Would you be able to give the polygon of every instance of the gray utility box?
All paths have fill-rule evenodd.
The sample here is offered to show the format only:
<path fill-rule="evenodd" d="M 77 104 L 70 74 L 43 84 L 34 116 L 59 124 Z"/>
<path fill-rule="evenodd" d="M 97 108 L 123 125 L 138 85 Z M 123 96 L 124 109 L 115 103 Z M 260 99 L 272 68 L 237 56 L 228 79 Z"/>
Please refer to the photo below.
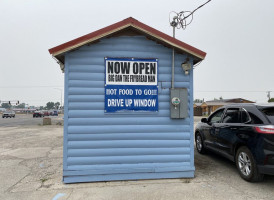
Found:
<path fill-rule="evenodd" d="M 175 119 L 180 119 L 189 117 L 188 108 L 188 93 L 187 88 L 173 88 L 175 89 L 170 89 L 170 114 L 171 112 L 170 118 Z"/>

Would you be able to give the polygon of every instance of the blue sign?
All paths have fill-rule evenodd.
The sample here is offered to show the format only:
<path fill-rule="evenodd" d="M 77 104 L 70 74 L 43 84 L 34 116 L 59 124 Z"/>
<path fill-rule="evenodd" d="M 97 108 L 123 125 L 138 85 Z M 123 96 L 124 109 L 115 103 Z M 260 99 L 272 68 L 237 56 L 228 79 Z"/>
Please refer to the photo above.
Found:
<path fill-rule="evenodd" d="M 105 58 L 106 73 L 105 96 L 105 112 L 132 111 L 150 111 L 154 112 L 158 111 L 158 79 L 157 75 L 158 65 L 157 59 L 141 59 L 115 58 Z"/>

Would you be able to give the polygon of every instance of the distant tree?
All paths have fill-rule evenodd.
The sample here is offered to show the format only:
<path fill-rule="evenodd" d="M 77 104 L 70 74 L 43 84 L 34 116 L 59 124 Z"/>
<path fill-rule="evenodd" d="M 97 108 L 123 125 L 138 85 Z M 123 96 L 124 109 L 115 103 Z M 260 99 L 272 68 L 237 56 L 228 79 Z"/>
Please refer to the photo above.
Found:
<path fill-rule="evenodd" d="M 39 107 L 40 110 L 44 110 L 44 107 L 42 106 Z"/>
<path fill-rule="evenodd" d="M 271 98 L 267 101 L 270 102 L 274 102 L 274 98 Z"/>
<path fill-rule="evenodd" d="M 199 99 L 195 99 L 194 102 L 195 103 L 203 103 L 203 100 Z"/>
<path fill-rule="evenodd" d="M 58 109 L 59 109 L 60 105 L 60 102 L 56 102 L 54 105 L 55 108 Z"/>
<path fill-rule="evenodd" d="M 214 102 L 215 101 L 221 100 L 222 102 L 223 98 L 222 96 L 218 98 L 214 98 Z"/>
<path fill-rule="evenodd" d="M 25 108 L 25 103 L 23 103 L 18 105 L 17 104 L 16 108 Z"/>
<path fill-rule="evenodd" d="M 53 109 L 55 104 L 53 103 L 55 102 L 48 102 L 46 105 L 46 109 L 51 110 L 49 109 Z"/>
<path fill-rule="evenodd" d="M 7 103 L 3 103 L 2 102 L 1 107 L 7 109 L 11 108 L 11 105 Z"/>

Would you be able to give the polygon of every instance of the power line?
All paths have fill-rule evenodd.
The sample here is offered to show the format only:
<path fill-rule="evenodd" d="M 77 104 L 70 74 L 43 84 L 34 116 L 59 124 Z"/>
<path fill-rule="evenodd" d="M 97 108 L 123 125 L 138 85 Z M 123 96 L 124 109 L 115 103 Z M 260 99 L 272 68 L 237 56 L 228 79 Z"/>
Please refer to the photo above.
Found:
<path fill-rule="evenodd" d="M 0 86 L 0 88 L 49 88 L 60 87 L 64 87 L 62 86 L 58 85 L 60 86 L 56 85 L 54 86 Z"/>
<path fill-rule="evenodd" d="M 181 29 L 185 29 L 193 20 L 193 16 L 194 12 L 195 12 L 199 9 L 203 7 L 203 6 L 207 4 L 212 0 L 209 0 L 203 4 L 199 6 L 195 9 L 192 11 L 182 11 L 178 13 L 177 13 L 174 11 L 173 10 L 170 14 L 171 16 L 171 13 L 175 13 L 176 15 L 176 17 L 175 15 L 171 21 L 170 16 L 169 19 L 170 25 L 177 28 L 178 29 L 183 28 Z M 191 15 L 191 19 L 188 23 L 187 21 L 187 18 L 190 17 Z"/>
<path fill-rule="evenodd" d="M 264 92 L 262 93 L 269 92 L 274 92 L 274 91 L 227 91 L 223 90 L 217 91 L 206 91 L 196 90 L 198 91 L 195 90 L 194 92 L 252 92 L 250 93 L 255 92 L 255 93 L 258 92 Z"/>
<path fill-rule="evenodd" d="M 208 0 L 207 2 L 201 5 L 191 12 L 190 14 L 183 18 L 183 20 L 187 18 L 191 15 L 193 15 L 194 11 L 195 12 L 202 7 L 211 1 L 212 0 Z"/>

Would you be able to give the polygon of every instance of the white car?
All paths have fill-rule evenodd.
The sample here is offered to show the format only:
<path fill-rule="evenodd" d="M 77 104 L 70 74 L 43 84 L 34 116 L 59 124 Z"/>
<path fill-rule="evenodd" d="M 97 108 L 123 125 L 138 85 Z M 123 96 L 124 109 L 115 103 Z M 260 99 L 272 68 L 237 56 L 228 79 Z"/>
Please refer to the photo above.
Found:
<path fill-rule="evenodd" d="M 2 114 L 2 118 L 9 118 L 7 117 L 11 118 L 13 118 L 11 117 L 15 118 L 15 112 L 13 111 L 6 111 Z"/>

